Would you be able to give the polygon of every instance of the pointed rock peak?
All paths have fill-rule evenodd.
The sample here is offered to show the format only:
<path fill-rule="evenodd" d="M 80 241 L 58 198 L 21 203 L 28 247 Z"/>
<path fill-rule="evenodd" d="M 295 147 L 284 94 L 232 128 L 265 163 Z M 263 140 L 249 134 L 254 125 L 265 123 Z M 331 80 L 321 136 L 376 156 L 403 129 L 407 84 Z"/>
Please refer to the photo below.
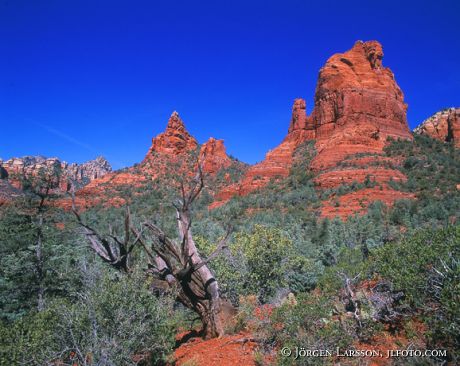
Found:
<path fill-rule="evenodd" d="M 170 155 L 175 155 L 195 149 L 198 145 L 194 137 L 189 134 L 185 127 L 184 123 L 177 112 L 175 110 L 171 115 L 168 121 L 167 126 L 165 131 L 152 139 L 152 145 L 147 156 L 149 156 L 153 152 Z"/>
<path fill-rule="evenodd" d="M 180 117 L 178 112 L 177 111 L 173 111 L 168 121 L 167 128 L 167 130 L 185 130 L 185 126 L 184 123 Z"/>

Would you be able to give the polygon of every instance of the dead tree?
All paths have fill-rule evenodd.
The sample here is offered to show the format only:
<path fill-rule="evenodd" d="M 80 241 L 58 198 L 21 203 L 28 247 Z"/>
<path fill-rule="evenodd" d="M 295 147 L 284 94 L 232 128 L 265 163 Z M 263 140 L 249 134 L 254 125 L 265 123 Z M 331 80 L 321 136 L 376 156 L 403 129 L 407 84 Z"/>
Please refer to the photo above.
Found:
<path fill-rule="evenodd" d="M 132 223 L 130 211 L 126 210 L 124 226 L 124 236 L 122 240 L 111 233 L 105 237 L 99 234 L 96 230 L 85 223 L 73 204 L 73 211 L 79 223 L 84 229 L 85 234 L 92 248 L 103 260 L 119 270 L 129 272 L 129 257 L 135 246 L 141 245 L 149 257 L 150 272 L 154 274 L 158 280 L 177 290 L 178 300 L 187 307 L 197 313 L 203 325 L 202 332 L 203 337 L 207 338 L 220 337 L 224 331 L 221 319 L 221 302 L 218 283 L 207 264 L 220 253 L 227 245 L 231 232 L 230 227 L 210 257 L 204 258 L 198 252 L 191 230 L 191 206 L 204 188 L 203 174 L 199 166 L 198 172 L 189 186 L 180 181 L 180 198 L 173 204 L 175 208 L 179 241 L 169 238 L 160 227 L 150 221 L 143 222 L 138 229 Z"/>

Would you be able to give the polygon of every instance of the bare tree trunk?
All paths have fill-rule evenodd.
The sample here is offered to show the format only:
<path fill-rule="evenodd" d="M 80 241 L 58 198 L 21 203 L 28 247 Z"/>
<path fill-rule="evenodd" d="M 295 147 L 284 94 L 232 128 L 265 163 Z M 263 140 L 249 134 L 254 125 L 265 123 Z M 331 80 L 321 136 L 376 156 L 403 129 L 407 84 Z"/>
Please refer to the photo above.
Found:
<path fill-rule="evenodd" d="M 191 230 L 190 207 L 201 191 L 204 186 L 202 173 L 200 168 L 198 174 L 188 190 L 181 181 L 181 189 L 182 197 L 178 204 L 174 204 L 179 234 L 179 242 L 169 239 L 160 228 L 151 222 L 145 222 L 139 232 L 131 223 L 130 210 L 126 209 L 125 224 L 125 234 L 123 239 L 110 234 L 104 238 L 95 230 L 83 222 L 75 207 L 75 202 L 73 198 L 73 211 L 79 223 L 83 227 L 91 247 L 103 260 L 119 270 L 129 273 L 130 254 L 137 243 L 141 244 L 149 258 L 150 271 L 159 278 L 161 286 L 166 285 L 178 290 L 177 299 L 187 307 L 198 314 L 203 326 L 202 333 L 205 338 L 219 337 L 225 333 L 221 320 L 221 302 L 218 283 L 208 266 L 208 262 L 217 256 L 220 251 L 226 247 L 230 234 L 230 229 L 217 246 L 216 250 L 205 260 L 200 256 L 193 238 Z M 147 241 L 151 244 L 149 249 Z M 146 236 L 146 231 L 151 234 Z"/>
<path fill-rule="evenodd" d="M 224 330 L 220 320 L 220 299 L 218 283 L 211 272 L 208 266 L 203 261 L 199 254 L 191 232 L 191 225 L 188 213 L 186 210 L 182 212 L 177 211 L 177 217 L 179 232 L 183 243 L 185 243 L 183 252 L 184 258 L 189 258 L 190 263 L 192 270 L 190 282 L 187 284 L 195 295 L 197 302 L 196 307 L 202 321 L 204 337 L 209 338 L 218 337 L 224 334 Z M 200 292 L 204 290 L 203 299 L 200 299 Z"/>

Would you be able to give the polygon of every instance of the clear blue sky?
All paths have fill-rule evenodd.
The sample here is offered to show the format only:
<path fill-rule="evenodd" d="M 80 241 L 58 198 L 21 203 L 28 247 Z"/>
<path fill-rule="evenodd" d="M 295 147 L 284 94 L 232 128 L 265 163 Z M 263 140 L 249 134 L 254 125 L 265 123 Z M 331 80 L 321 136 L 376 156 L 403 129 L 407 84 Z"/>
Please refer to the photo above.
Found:
<path fill-rule="evenodd" d="M 315 1 L 204 1 L 0 0 L 0 157 L 31 155 L 57 156 L 69 162 L 81 162 L 103 154 L 117 169 L 141 161 L 150 145 L 151 138 L 162 131 L 172 110 L 178 110 L 188 129 L 201 143 L 211 136 L 224 139 L 229 153 L 250 164 L 263 159 L 265 153 L 281 141 L 287 132 L 293 98 L 306 97 L 308 114 L 312 109 L 314 91 L 319 69 L 333 53 L 346 51 L 358 40 L 378 39 L 384 46 L 384 64 L 392 69 L 409 105 L 408 117 L 411 128 L 441 108 L 460 105 L 460 1 Z"/>

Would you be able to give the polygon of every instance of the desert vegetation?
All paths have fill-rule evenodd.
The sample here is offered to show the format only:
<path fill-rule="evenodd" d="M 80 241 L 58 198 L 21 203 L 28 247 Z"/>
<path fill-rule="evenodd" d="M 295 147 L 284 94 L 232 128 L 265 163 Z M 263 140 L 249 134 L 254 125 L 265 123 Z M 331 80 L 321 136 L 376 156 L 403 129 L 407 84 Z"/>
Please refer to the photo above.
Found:
<path fill-rule="evenodd" d="M 26 194 L 11 204 L 0 208 L 1 271 L 0 294 L 0 364 L 5 365 L 44 365 L 48 364 L 91 365 L 159 365 L 172 362 L 177 333 L 193 330 L 208 338 L 241 332 L 248 334 L 257 345 L 254 363 L 291 364 L 292 359 L 280 356 L 279 349 L 299 345 L 323 349 L 375 347 L 384 334 L 390 334 L 399 346 L 416 345 L 447 350 L 447 356 L 441 359 L 410 360 L 414 363 L 459 362 L 459 280 L 460 231 L 457 223 L 460 204 L 455 180 L 460 175 L 458 153 L 452 146 L 424 137 L 417 137 L 414 142 L 394 141 L 385 150 L 386 156 L 403 158 L 402 170 L 408 177 L 407 182 L 398 183 L 398 189 L 415 191 L 418 199 L 397 201 L 391 208 L 377 201 L 370 205 L 366 214 L 351 216 L 347 220 L 320 218 L 314 211 L 321 205 L 321 195 L 331 195 L 315 187 L 312 173 L 306 168 L 315 154 L 311 144 L 299 148 L 290 175 L 244 197 L 235 197 L 222 207 L 208 211 L 212 187 L 204 174 L 190 176 L 180 185 L 159 184 L 136 188 L 136 195 L 126 187 L 126 205 L 122 207 L 96 207 L 86 210 L 65 211 L 53 204 L 53 177 L 60 172 L 45 173 L 24 184 Z M 316 358 L 298 362 L 333 364 L 334 359 Z M 232 316 L 219 317 L 220 306 L 225 303 Z"/>

